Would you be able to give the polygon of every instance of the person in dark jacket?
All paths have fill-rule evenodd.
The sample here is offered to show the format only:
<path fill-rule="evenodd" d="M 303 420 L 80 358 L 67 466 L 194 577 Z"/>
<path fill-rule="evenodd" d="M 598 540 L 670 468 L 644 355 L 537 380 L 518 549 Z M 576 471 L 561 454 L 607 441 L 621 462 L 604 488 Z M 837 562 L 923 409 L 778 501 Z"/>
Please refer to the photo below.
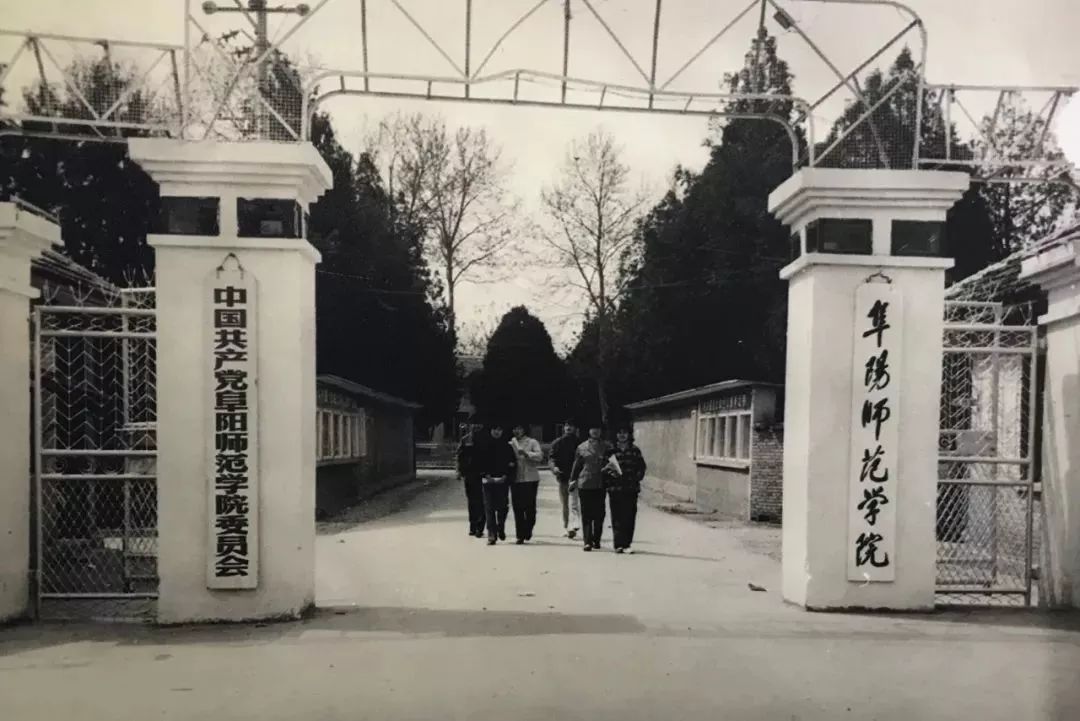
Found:
<path fill-rule="evenodd" d="M 551 451 L 551 465 L 558 485 L 565 536 L 574 539 L 580 526 L 580 506 L 578 492 L 569 490 L 570 479 L 578 446 L 580 442 L 575 424 L 571 421 L 566 421 L 563 433 L 553 444 Z"/>
<path fill-rule="evenodd" d="M 616 444 L 610 449 L 609 458 L 615 458 L 615 463 L 606 466 L 604 470 L 612 520 L 613 542 L 616 553 L 633 552 L 631 548 L 634 535 L 637 511 L 637 502 L 641 485 L 647 467 L 640 449 L 633 443 L 631 430 L 628 425 L 619 425 L 616 434 Z"/>
<path fill-rule="evenodd" d="M 478 444 L 480 440 L 479 435 L 482 431 L 482 427 L 475 424 L 465 425 L 465 431 L 457 450 L 457 472 L 459 479 L 463 481 L 466 495 L 469 519 L 469 536 L 483 538 L 486 519 L 482 479 L 483 471 L 481 467 L 481 448 Z"/>
<path fill-rule="evenodd" d="M 603 428 L 599 422 L 589 427 L 589 439 L 579 445 L 576 451 L 569 488 L 570 491 L 577 491 L 580 497 L 584 551 L 590 551 L 600 548 L 605 515 L 605 493 L 603 483 L 602 469 L 610 453 L 610 446 L 602 437 Z"/>
<path fill-rule="evenodd" d="M 506 540 L 505 523 L 508 509 L 510 484 L 515 481 L 517 469 L 517 460 L 515 452 L 503 435 L 504 431 L 502 424 L 493 424 L 490 429 L 490 439 L 484 444 L 481 454 L 481 465 L 483 496 L 486 513 L 488 545 L 496 545 L 496 539 Z"/>

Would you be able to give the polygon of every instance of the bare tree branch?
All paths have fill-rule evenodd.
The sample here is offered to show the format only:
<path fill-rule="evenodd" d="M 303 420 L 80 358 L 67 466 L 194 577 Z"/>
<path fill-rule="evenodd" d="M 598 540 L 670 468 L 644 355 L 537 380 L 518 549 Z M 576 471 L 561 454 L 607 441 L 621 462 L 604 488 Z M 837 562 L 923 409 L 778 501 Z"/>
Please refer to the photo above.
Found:
<path fill-rule="evenodd" d="M 571 144 L 559 180 L 541 193 L 541 203 L 549 230 L 538 233 L 559 263 L 573 274 L 573 279 L 560 281 L 563 287 L 577 289 L 583 293 L 588 304 L 587 316 L 596 320 L 598 335 L 596 366 L 601 412 L 606 422 L 608 413 L 605 388 L 608 324 L 623 284 L 620 260 L 636 240 L 637 224 L 646 200 L 645 194 L 631 190 L 629 181 L 630 169 L 621 159 L 621 150 L 604 130 L 598 130 Z"/>
<path fill-rule="evenodd" d="M 451 327 L 456 329 L 455 293 L 460 283 L 475 279 L 482 268 L 489 275 L 514 240 L 512 229 L 517 204 L 506 189 L 508 167 L 502 163 L 500 150 L 482 129 L 464 127 L 450 133 L 442 118 L 398 114 L 382 121 L 374 138 L 369 141 L 374 154 L 383 157 L 383 170 L 395 202 L 400 203 L 404 214 L 403 221 L 416 226 L 423 233 L 425 254 L 443 276 Z"/>

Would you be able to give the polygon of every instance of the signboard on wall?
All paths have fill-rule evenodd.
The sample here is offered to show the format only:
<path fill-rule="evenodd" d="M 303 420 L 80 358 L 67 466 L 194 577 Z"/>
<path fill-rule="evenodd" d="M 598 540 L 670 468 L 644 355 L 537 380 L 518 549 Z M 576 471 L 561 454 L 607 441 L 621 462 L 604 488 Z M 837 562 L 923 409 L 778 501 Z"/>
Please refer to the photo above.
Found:
<path fill-rule="evenodd" d="M 899 440 L 900 372 L 902 337 L 902 295 L 888 283 L 867 282 L 856 291 L 853 354 L 851 456 L 849 484 L 847 568 L 849 580 L 859 582 L 891 582 L 895 580 L 896 553 L 895 548 Z"/>
<path fill-rule="evenodd" d="M 204 287 L 205 319 L 204 341 L 207 375 L 206 425 L 208 436 L 209 521 L 207 575 L 207 588 L 227 590 L 254 589 L 258 584 L 259 544 L 257 342 L 256 330 L 257 286 L 255 279 L 231 253 L 219 268 L 211 273 Z"/>
<path fill-rule="evenodd" d="M 702 413 L 726 412 L 730 411 L 749 410 L 751 406 L 751 393 L 749 390 L 717 397 L 710 398 L 701 402 L 700 407 Z"/>

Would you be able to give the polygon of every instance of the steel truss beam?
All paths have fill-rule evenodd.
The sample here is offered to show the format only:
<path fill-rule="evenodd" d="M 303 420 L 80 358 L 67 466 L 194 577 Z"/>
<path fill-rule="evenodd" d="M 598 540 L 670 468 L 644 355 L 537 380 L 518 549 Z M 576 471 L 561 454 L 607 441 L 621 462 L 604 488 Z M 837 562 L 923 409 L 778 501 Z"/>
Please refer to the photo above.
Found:
<path fill-rule="evenodd" d="M 278 35 L 256 58 L 237 61 L 230 58 L 199 22 L 197 0 L 183 0 L 185 44 L 181 46 L 0 30 L 0 36 L 24 37 L 10 61 L 0 68 L 0 86 L 6 81 L 16 61 L 29 49 L 36 57 L 44 80 L 43 52 L 50 58 L 87 119 L 34 115 L 0 108 L 0 135 L 7 135 L 29 121 L 50 123 L 55 137 L 72 137 L 71 126 L 82 124 L 97 135 L 79 138 L 123 142 L 122 129 L 140 130 L 191 138 L 194 126 L 204 126 L 202 137 L 228 137 L 218 125 L 238 122 L 227 110 L 234 99 L 269 113 L 283 129 L 277 140 L 295 141 L 308 138 L 311 114 L 330 98 L 347 95 L 393 98 L 409 98 L 493 104 L 764 119 L 784 126 L 789 138 L 797 138 L 798 129 L 805 129 L 809 153 L 806 159 L 796 156 L 794 165 L 821 163 L 840 141 L 815 156 L 814 111 L 844 88 L 865 111 L 844 138 L 857 127 L 869 128 L 881 163 L 888 165 L 880 130 L 874 124 L 874 109 L 862 91 L 858 75 L 914 30 L 918 36 L 917 63 L 912 81 L 918 85 L 913 128 L 922 129 L 925 99 L 932 91 L 944 89 L 944 110 L 968 112 L 954 101 L 959 86 L 930 85 L 925 81 L 928 33 L 920 16 L 904 3 L 891 0 L 751 0 L 729 19 L 666 80 L 657 80 L 664 2 L 655 0 L 641 16 L 642 25 L 648 22 L 652 43 L 648 60 L 636 57 L 594 0 L 541 0 L 527 5 L 475 64 L 473 26 L 481 13 L 472 0 L 460 0 L 464 13 L 464 53 L 459 55 L 438 42 L 434 29 L 409 9 L 417 0 L 359 0 L 361 68 L 319 72 L 304 85 L 300 127 L 293 127 L 263 90 L 253 93 L 242 84 L 281 50 L 286 42 L 321 13 L 330 0 L 319 0 L 306 15 L 284 17 Z M 837 83 L 811 103 L 796 97 L 767 97 L 772 104 L 768 113 L 730 114 L 725 111 L 734 101 L 762 99 L 749 94 L 726 94 L 672 89 L 672 85 L 754 9 L 760 9 L 763 24 L 767 8 L 777 11 L 774 20 L 803 41 L 837 78 Z M 51 40 L 135 49 L 160 53 L 139 64 L 140 80 L 146 80 L 168 55 L 176 103 L 175 116 L 159 123 L 128 123 L 114 116 L 133 91 L 130 87 L 103 112 L 81 93 L 45 45 Z M 806 29 L 786 10 L 809 4 L 890 8 L 903 16 L 907 24 L 851 71 L 845 72 L 810 36 Z M 448 75 L 399 73 L 390 69 L 372 70 L 369 37 L 369 5 L 382 1 L 444 59 L 451 71 Z M 544 6 L 556 3 L 562 5 L 562 73 L 554 74 L 526 68 L 483 74 L 493 57 L 526 28 Z M 614 51 L 643 79 L 640 86 L 577 77 L 572 70 L 570 39 L 571 23 L 579 15 L 597 24 Z M 1055 88 L 1056 93 L 1036 120 L 1047 114 L 1039 139 L 1027 157 L 1017 158 L 984 177 L 990 182 L 1058 182 L 1059 165 L 1043 155 L 1046 132 L 1058 106 L 1075 88 Z M 223 89 L 211 89 L 214 107 L 208 117 L 194 118 L 193 83 L 202 72 L 193 66 L 192 49 L 209 40 L 230 75 Z M 915 131 L 910 167 L 963 167 L 979 172 L 976 162 L 953 158 L 953 142 L 946 143 L 946 158 L 929 157 L 922 146 L 922 134 Z M 999 157 L 992 139 L 1006 95 L 1040 88 L 996 88 L 1000 93 L 992 121 L 984 134 L 988 157 Z M 558 99 L 523 98 L 522 85 L 554 84 Z M 243 0 L 234 0 L 241 23 L 257 23 Z M 793 117 L 783 117 L 770 109 L 783 100 L 792 103 Z M 596 95 L 596 103 L 567 98 L 572 90 Z M 339 87 L 328 90 L 319 87 L 319 81 L 336 78 Z M 413 88 L 386 87 L 389 81 L 411 84 Z M 249 136 L 251 131 L 236 124 L 236 135 Z M 362 80 L 361 87 L 350 87 L 348 79 Z M 435 92 L 444 85 L 453 90 Z M 677 103 L 682 109 L 662 106 Z"/>

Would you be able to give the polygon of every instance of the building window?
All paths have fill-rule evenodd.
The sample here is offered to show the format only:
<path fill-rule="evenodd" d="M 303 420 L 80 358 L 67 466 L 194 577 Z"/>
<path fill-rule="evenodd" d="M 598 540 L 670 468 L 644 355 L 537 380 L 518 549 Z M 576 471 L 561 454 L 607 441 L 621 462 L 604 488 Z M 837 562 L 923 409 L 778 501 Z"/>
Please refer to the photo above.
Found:
<path fill-rule="evenodd" d="M 365 413 L 362 408 L 355 411 L 321 410 L 317 413 L 318 462 L 350 460 L 357 460 L 367 455 L 365 427 Z"/>
<path fill-rule="evenodd" d="M 319 450 L 319 461 L 329 457 L 332 448 L 331 431 L 331 414 L 327 411 L 320 411 L 318 415 L 321 419 L 320 427 Z"/>
<path fill-rule="evenodd" d="M 704 401 L 699 405 L 697 417 L 697 460 L 706 461 L 733 461 L 748 462 L 750 458 L 752 419 L 748 394 L 742 396 Z"/>

